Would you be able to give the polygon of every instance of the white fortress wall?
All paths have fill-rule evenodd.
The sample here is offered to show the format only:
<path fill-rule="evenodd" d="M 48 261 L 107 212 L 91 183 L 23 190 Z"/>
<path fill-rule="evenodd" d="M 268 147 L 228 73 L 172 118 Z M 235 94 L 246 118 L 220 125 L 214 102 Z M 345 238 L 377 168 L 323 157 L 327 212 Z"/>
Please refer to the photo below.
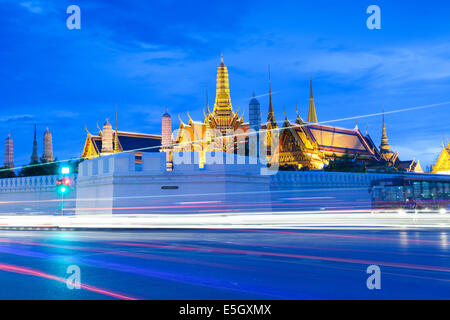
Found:
<path fill-rule="evenodd" d="M 0 179 L 0 214 L 4 215 L 51 214 L 61 214 L 61 208 L 62 200 L 61 195 L 57 193 L 57 183 L 56 185 L 57 176 L 37 176 L 33 177 L 24 177 Z M 64 206 L 67 208 L 75 208 L 76 190 L 75 187 L 64 196 Z M 76 175 L 72 175 L 71 178 L 76 183 Z"/>
<path fill-rule="evenodd" d="M 270 176 L 259 176 L 260 165 L 248 164 L 249 158 L 234 156 L 230 160 L 230 155 L 219 153 L 207 154 L 205 168 L 199 168 L 198 161 L 198 153 L 187 153 L 174 155 L 184 158 L 184 163 L 174 164 L 173 171 L 165 171 L 166 158 L 164 153 L 143 153 L 142 158 L 143 162 L 141 167 L 134 165 L 135 158 L 134 154 L 123 154 L 103 157 L 85 161 L 80 164 L 78 182 L 77 214 L 107 214 L 118 213 L 122 214 L 151 213 L 161 213 L 170 210 L 177 212 L 204 204 L 212 204 L 221 206 L 226 210 L 229 205 L 251 201 L 267 201 L 270 188 Z M 229 163 L 234 160 L 235 165 L 227 164 L 227 158 Z M 270 211 L 269 205 L 266 211 Z"/>
<path fill-rule="evenodd" d="M 233 155 L 213 152 L 207 153 L 204 168 L 198 168 L 198 153 L 175 153 L 173 171 L 166 171 L 166 153 L 142 153 L 142 165 L 135 165 L 135 155 L 131 153 L 118 154 L 84 161 L 80 164 L 78 177 L 74 175 L 72 179 L 77 183 L 65 198 L 66 213 L 111 215 L 113 213 L 125 214 L 148 213 L 213 213 L 220 209 L 224 212 L 240 212 L 253 211 L 264 212 L 303 209 L 356 209 L 370 208 L 371 204 L 370 186 L 373 180 L 392 178 L 399 174 L 356 173 L 326 172 L 322 171 L 280 172 L 273 175 L 261 175 L 262 165 L 256 163 L 255 159 Z M 61 197 L 56 190 L 57 176 L 45 176 L 4 179 L 0 179 L 0 214 L 61 214 Z M 422 176 L 411 173 L 407 176 Z"/>

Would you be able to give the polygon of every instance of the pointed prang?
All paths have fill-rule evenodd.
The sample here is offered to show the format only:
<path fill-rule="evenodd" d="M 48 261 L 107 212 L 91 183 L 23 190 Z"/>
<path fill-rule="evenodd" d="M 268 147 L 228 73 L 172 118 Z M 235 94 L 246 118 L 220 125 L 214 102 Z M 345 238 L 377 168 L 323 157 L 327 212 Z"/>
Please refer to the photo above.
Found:
<path fill-rule="evenodd" d="M 312 78 L 310 78 L 310 101 L 308 117 L 308 122 L 314 123 L 318 123 L 317 116 L 314 101 L 312 85 Z"/>
<path fill-rule="evenodd" d="M 33 149 L 33 150 L 31 158 L 31 162 L 34 163 L 38 163 L 39 161 L 39 159 L 37 147 L 37 125 L 35 124 L 34 134 Z"/>

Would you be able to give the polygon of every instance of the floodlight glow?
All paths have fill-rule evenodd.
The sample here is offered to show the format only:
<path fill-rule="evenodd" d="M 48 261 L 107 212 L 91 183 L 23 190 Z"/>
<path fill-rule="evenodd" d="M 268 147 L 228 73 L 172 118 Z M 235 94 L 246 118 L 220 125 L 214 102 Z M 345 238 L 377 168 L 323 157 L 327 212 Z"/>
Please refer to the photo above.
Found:
<path fill-rule="evenodd" d="M 65 193 L 66 192 L 66 188 L 64 187 L 63 186 L 60 190 L 61 193 Z"/>
<path fill-rule="evenodd" d="M 66 167 L 62 167 L 61 169 L 61 173 L 64 174 L 70 174 L 70 167 L 64 166 Z"/>
<path fill-rule="evenodd" d="M 441 208 L 439 211 L 440 214 L 446 214 L 447 212 L 445 208 Z"/>

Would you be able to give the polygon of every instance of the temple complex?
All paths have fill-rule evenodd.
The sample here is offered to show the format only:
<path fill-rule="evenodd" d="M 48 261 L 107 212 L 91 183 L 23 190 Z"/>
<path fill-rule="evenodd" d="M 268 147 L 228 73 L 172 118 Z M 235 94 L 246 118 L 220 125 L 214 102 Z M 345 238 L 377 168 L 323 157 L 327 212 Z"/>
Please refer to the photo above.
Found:
<path fill-rule="evenodd" d="M 357 126 L 353 129 L 342 128 L 319 124 L 317 115 L 313 92 L 312 79 L 310 79 L 310 97 L 307 121 L 303 120 L 298 111 L 295 121 L 290 121 L 286 115 L 281 127 L 276 120 L 272 95 L 272 85 L 269 65 L 269 95 L 267 120 L 261 124 L 260 115 L 260 102 L 253 96 L 249 104 L 249 115 L 250 123 L 244 123 L 243 116 L 233 111 L 229 87 L 229 75 L 222 56 L 217 72 L 216 98 L 214 108 L 211 113 L 207 102 L 204 122 L 193 121 L 188 112 L 189 122 L 185 123 L 180 119 L 180 126 L 174 141 L 174 151 L 196 151 L 201 153 L 208 151 L 236 152 L 234 147 L 239 146 L 239 140 L 249 143 L 249 129 L 256 130 L 261 137 L 268 161 L 279 161 L 280 166 L 290 166 L 300 169 L 306 167 L 310 169 L 321 169 L 328 165 L 331 160 L 345 155 L 372 164 L 388 163 L 399 165 L 398 154 L 390 150 L 383 115 L 383 137 L 379 151 L 368 133 L 363 134 Z M 420 167 L 410 161 L 402 164 L 408 169 Z M 220 138 L 213 135 L 219 133 Z"/>
<path fill-rule="evenodd" d="M 199 152 L 200 167 L 204 164 L 206 152 L 219 152 L 244 154 L 252 156 L 251 151 L 256 149 L 259 157 L 263 157 L 270 163 L 276 162 L 281 166 L 287 166 L 296 170 L 305 169 L 323 169 L 336 159 L 345 157 L 357 161 L 374 170 L 391 166 L 402 171 L 423 172 L 419 162 L 414 160 L 400 161 L 397 152 L 391 150 L 388 140 L 383 107 L 381 144 L 378 148 L 368 133 L 362 133 L 357 125 L 352 129 L 338 127 L 321 124 L 318 120 L 313 92 L 312 78 L 310 81 L 310 95 L 307 122 L 302 118 L 297 109 L 295 121 L 291 121 L 286 114 L 283 122 L 276 122 L 274 104 L 272 96 L 272 85 L 269 65 L 268 88 L 268 111 L 266 121 L 262 122 L 260 104 L 254 93 L 249 104 L 249 122 L 244 122 L 243 113 L 233 110 L 229 84 L 229 74 L 222 55 L 217 71 L 215 104 L 211 111 L 207 95 L 203 121 L 194 121 L 188 112 L 188 121 L 184 122 L 179 115 L 179 127 L 172 135 L 172 118 L 167 110 L 162 117 L 161 135 L 155 135 L 117 131 L 117 111 L 116 115 L 116 126 L 114 130 L 108 119 L 97 135 L 92 135 L 88 130 L 82 157 L 87 159 L 122 152 L 135 152 L 138 158 L 140 152 L 167 152 L 167 169 L 172 170 L 172 152 Z"/>

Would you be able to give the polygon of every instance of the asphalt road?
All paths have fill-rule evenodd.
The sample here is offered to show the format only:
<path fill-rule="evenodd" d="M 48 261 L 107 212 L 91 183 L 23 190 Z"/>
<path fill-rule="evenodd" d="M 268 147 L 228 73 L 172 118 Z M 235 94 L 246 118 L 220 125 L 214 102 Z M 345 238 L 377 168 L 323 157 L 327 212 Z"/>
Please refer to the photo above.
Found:
<path fill-rule="evenodd" d="M 203 230 L 155 230 L 151 231 L 103 231 L 0 231 L 0 299 L 257 299 L 450 299 L 450 231 L 434 230 Z M 368 290 L 366 283 L 369 276 L 366 271 L 369 265 L 379 265 L 381 272 L 381 290 Z M 69 289 L 66 283 L 67 269 L 71 266 L 79 267 L 82 289 Z"/>

